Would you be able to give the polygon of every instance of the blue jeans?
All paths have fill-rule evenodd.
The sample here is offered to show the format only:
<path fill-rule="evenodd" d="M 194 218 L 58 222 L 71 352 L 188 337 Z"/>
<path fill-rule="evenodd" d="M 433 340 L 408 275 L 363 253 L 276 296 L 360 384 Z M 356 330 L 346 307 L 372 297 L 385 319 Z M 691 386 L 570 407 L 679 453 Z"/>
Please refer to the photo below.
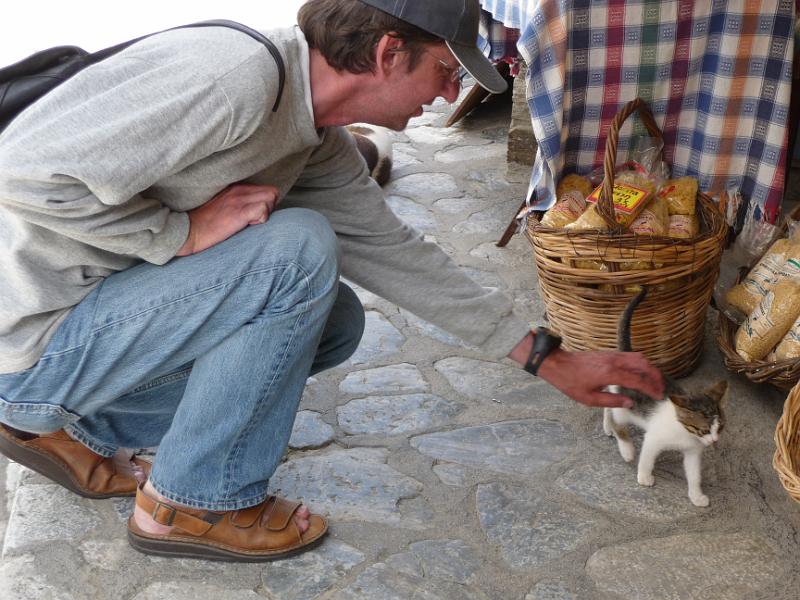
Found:
<path fill-rule="evenodd" d="M 39 433 L 64 429 L 94 451 L 109 457 L 117 448 L 160 447 L 149 480 L 162 496 L 184 505 L 213 510 L 233 510 L 258 504 L 266 497 L 268 480 L 284 454 L 307 376 L 345 361 L 358 346 L 364 327 L 364 309 L 351 289 L 339 281 L 336 237 L 324 216 L 304 208 L 277 210 L 264 225 L 250 226 L 230 239 L 196 255 L 174 259 L 162 267 L 144 263 L 105 278 L 63 321 L 37 364 L 22 372 L 0 376 L 0 421 L 18 429 Z"/>

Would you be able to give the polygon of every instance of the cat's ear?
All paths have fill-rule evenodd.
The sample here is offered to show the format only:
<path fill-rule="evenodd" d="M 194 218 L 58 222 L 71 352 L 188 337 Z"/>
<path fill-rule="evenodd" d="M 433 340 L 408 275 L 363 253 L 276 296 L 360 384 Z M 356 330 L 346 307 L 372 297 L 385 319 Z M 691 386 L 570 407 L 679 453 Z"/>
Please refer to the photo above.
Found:
<path fill-rule="evenodd" d="M 728 382 L 725 380 L 720 380 L 712 387 L 707 389 L 705 394 L 717 402 L 720 406 L 724 405 L 726 398 L 726 393 L 728 386 Z"/>
<path fill-rule="evenodd" d="M 669 400 L 678 407 L 689 410 L 692 399 L 689 397 L 691 396 L 674 394 L 669 394 Z"/>

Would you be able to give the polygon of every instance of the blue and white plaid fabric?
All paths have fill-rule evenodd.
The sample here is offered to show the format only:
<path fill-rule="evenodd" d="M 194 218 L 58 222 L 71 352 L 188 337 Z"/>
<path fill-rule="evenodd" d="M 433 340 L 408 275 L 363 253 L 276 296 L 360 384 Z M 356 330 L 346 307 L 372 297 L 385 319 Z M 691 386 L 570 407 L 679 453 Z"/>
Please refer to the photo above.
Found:
<path fill-rule="evenodd" d="M 638 96 L 647 101 L 665 138 L 665 158 L 672 166 L 674 176 L 691 175 L 699 179 L 701 189 L 708 192 L 739 191 L 746 204 L 754 202 L 771 222 L 778 217 L 784 188 L 793 45 L 794 3 L 790 0 L 752 0 L 695 2 L 691 0 L 537 0 L 482 0 L 483 7 L 504 23 L 520 23 L 519 51 L 528 64 L 528 103 L 539 148 L 530 184 L 537 193 L 537 209 L 553 205 L 555 179 L 572 172 L 587 173 L 602 164 L 606 135 L 611 121 L 622 105 Z M 637 118 L 631 117 L 620 132 L 619 156 L 624 157 L 630 138 L 645 133 Z"/>

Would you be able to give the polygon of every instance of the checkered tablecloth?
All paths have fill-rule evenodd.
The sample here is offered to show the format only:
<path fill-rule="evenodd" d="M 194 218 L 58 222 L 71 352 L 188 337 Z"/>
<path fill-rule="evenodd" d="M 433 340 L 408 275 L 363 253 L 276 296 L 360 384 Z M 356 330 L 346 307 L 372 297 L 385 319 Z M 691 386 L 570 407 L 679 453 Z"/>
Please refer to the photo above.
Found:
<path fill-rule="evenodd" d="M 494 62 L 504 61 L 510 65 L 510 72 L 511 76 L 517 76 L 520 70 L 520 61 L 517 43 L 520 34 L 518 29 L 508 28 L 502 22 L 495 20 L 489 12 L 482 9 L 479 29 L 478 46 L 488 58 Z"/>
<path fill-rule="evenodd" d="M 606 136 L 611 120 L 624 103 L 639 96 L 648 102 L 665 138 L 665 159 L 672 165 L 674 176 L 695 175 L 704 191 L 739 191 L 747 203 L 755 202 L 770 222 L 777 218 L 783 193 L 787 142 L 787 121 L 790 96 L 794 6 L 792 0 L 752 0 L 695 2 L 691 0 L 536 0 L 483 0 L 482 5 L 498 20 L 512 26 L 518 22 L 522 33 L 517 47 L 528 65 L 527 93 L 535 137 L 540 145 L 531 178 L 531 189 L 537 192 L 536 208 L 548 208 L 554 201 L 554 179 L 570 172 L 586 173 L 602 164 Z M 631 137 L 645 132 L 638 120 L 631 117 L 621 131 L 618 157 L 624 158 Z"/>

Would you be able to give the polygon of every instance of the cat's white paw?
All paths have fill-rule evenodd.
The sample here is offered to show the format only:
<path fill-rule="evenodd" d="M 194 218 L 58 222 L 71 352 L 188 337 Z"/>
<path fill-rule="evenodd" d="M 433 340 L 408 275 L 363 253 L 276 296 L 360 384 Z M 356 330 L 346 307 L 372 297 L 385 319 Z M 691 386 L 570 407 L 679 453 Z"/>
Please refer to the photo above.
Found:
<path fill-rule="evenodd" d="M 650 474 L 640 472 L 637 476 L 637 480 L 640 485 L 649 487 L 654 485 L 655 481 L 654 477 L 651 472 Z"/>
<path fill-rule="evenodd" d="M 633 444 L 629 442 L 625 443 L 620 442 L 618 445 L 620 453 L 625 462 L 632 462 L 635 457 L 635 449 Z"/>
<path fill-rule="evenodd" d="M 707 495 L 701 493 L 699 494 L 690 494 L 689 496 L 692 504 L 698 507 L 705 507 L 709 506 L 710 501 Z"/>

